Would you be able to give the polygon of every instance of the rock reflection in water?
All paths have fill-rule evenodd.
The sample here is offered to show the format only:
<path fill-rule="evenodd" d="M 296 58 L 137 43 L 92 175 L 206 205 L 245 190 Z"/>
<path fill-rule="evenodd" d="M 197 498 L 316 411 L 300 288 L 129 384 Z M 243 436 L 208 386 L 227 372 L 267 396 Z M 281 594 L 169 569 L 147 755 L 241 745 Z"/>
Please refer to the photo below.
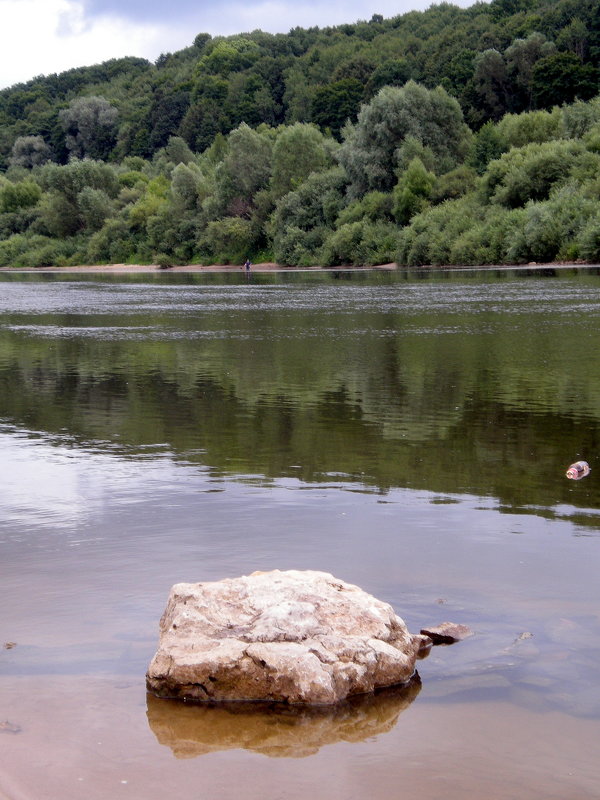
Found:
<path fill-rule="evenodd" d="M 408 685 L 379 691 L 373 694 L 357 696 L 333 707 L 260 706 L 256 704 L 191 705 L 147 695 L 147 714 L 149 725 L 160 744 L 170 747 L 176 758 L 191 758 L 217 751 L 232 749 L 245 749 L 272 757 L 302 758 L 317 753 L 323 746 L 340 742 L 359 742 L 371 737 L 389 732 L 394 728 L 401 713 L 410 705 L 420 692 L 421 683 L 417 674 Z"/>

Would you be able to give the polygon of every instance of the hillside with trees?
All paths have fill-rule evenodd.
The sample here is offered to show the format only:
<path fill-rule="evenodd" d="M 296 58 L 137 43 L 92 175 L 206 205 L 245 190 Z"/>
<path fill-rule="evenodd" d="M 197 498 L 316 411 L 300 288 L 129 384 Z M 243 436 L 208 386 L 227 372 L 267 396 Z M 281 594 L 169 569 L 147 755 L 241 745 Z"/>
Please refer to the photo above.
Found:
<path fill-rule="evenodd" d="M 241 263 L 247 256 L 288 265 L 479 264 L 600 258 L 600 5 L 594 0 L 495 0 L 462 9 L 445 3 L 389 19 L 374 15 L 370 20 L 329 28 L 294 29 L 287 34 L 247 33 L 223 38 L 199 33 L 190 48 L 160 57 L 155 64 L 136 57 L 46 76 L 0 91 L 0 266 L 38 266 L 89 263 Z"/>

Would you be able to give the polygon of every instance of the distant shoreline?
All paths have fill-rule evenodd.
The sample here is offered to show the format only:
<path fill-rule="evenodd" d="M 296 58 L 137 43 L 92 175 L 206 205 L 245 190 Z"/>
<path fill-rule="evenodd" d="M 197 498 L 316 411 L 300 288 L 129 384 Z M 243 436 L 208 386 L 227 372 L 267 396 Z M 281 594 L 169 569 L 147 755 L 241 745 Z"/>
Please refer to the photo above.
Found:
<path fill-rule="evenodd" d="M 226 273 L 245 272 L 243 265 L 202 265 L 198 264 L 186 265 L 180 265 L 164 268 L 157 265 L 145 265 L 116 264 L 112 265 L 94 265 L 35 267 L 0 267 L 0 272 L 15 272 L 38 273 L 44 272 L 61 273 L 149 273 L 157 272 L 172 273 L 210 273 L 217 272 Z M 356 266 L 334 267 L 292 267 L 284 266 L 271 262 L 252 264 L 251 272 L 271 272 L 278 271 L 282 272 L 299 271 L 335 271 L 340 269 L 357 271 L 366 270 L 392 270 L 399 269 L 395 263 L 365 267 Z"/>
<path fill-rule="evenodd" d="M 141 274 L 158 272 L 167 274 L 172 273 L 228 273 L 245 272 L 244 267 L 239 265 L 202 265 L 198 264 L 180 265 L 164 268 L 157 265 L 115 264 L 111 265 L 95 265 L 32 267 L 0 267 L 0 273 L 51 273 L 74 274 Z M 507 270 L 561 268 L 583 268 L 599 266 L 589 262 L 573 261 L 575 262 L 555 262 L 543 263 L 534 262 L 526 264 L 504 265 L 425 265 L 417 267 L 398 266 L 394 263 L 372 266 L 300 267 L 289 267 L 270 262 L 252 264 L 251 272 L 291 272 L 392 271 L 404 269 L 457 270 Z"/>

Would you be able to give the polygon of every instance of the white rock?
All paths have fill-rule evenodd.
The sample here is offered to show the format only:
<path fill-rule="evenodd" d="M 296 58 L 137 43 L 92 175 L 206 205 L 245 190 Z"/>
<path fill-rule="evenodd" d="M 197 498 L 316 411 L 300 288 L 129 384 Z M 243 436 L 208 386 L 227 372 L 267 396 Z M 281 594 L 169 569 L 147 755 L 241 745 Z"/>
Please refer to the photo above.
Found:
<path fill-rule="evenodd" d="M 322 572 L 292 570 L 254 573 L 249 576 L 207 583 L 177 584 L 172 588 L 166 609 L 161 619 L 159 648 L 148 669 L 147 689 L 157 696 L 204 701 L 274 701 L 295 704 L 333 704 L 351 695 L 369 692 L 377 688 L 405 683 L 413 676 L 421 636 L 412 636 L 391 607 L 358 588 Z"/>

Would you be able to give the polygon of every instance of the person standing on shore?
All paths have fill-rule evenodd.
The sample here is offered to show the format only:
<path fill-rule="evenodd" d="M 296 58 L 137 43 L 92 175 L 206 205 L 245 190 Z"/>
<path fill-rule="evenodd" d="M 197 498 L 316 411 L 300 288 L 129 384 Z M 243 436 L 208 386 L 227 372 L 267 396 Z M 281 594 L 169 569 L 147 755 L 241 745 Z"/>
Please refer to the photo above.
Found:
<path fill-rule="evenodd" d="M 246 259 L 244 266 L 247 274 L 250 272 L 251 268 L 252 265 L 250 260 L 248 259 Z"/>

